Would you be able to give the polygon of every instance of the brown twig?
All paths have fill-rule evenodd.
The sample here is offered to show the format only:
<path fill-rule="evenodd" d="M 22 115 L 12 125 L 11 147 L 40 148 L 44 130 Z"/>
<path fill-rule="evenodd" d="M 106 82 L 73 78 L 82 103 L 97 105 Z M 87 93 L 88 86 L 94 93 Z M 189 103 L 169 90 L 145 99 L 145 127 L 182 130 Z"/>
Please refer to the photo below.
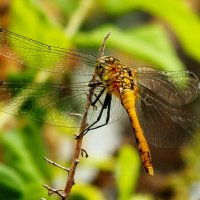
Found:
<path fill-rule="evenodd" d="M 57 190 L 52 188 L 47 185 L 43 184 L 43 185 L 48 191 L 48 195 L 51 196 L 52 194 L 56 194 L 61 197 L 62 200 L 65 200 L 66 199 L 66 195 L 61 193 L 62 192 L 64 191 L 62 190 Z"/>
<path fill-rule="evenodd" d="M 75 182 L 74 180 L 74 176 L 76 169 L 77 165 L 79 162 L 79 155 L 80 155 L 82 150 L 81 145 L 82 147 L 82 142 L 84 135 L 84 130 L 86 129 L 87 123 L 87 118 L 88 110 L 91 104 L 91 100 L 93 92 L 94 92 L 94 88 L 90 88 L 89 93 L 87 96 L 87 100 L 85 112 L 82 119 L 81 126 L 79 133 L 80 133 L 77 138 L 76 148 L 75 151 L 74 156 L 72 162 L 72 164 L 70 168 L 67 182 L 65 187 L 64 191 L 67 200 L 67 196 L 68 197 Z M 92 81 L 96 80 L 95 79 L 95 76 L 94 75 Z"/>
<path fill-rule="evenodd" d="M 66 171 L 69 172 L 69 168 L 66 168 L 60 165 L 49 159 L 45 157 L 44 158 L 45 160 L 52 165 L 53 165 Z"/>
<path fill-rule="evenodd" d="M 104 54 L 104 53 L 106 42 L 111 33 L 110 31 L 104 38 L 104 39 L 99 49 L 98 56 L 98 58 L 102 57 Z"/>
<path fill-rule="evenodd" d="M 64 190 L 58 190 L 53 189 L 46 185 L 42 185 L 48 190 L 48 194 L 51 195 L 55 193 L 56 194 L 61 197 L 62 200 L 67 200 L 70 194 L 72 188 L 75 183 L 74 177 L 77 166 L 79 162 L 79 158 L 84 152 L 86 159 L 88 156 L 87 152 L 83 149 L 82 148 L 82 143 L 84 135 L 84 133 L 87 127 L 87 119 L 88 111 L 91 105 L 92 101 L 92 97 L 94 92 L 95 86 L 93 87 L 91 87 L 87 95 L 87 100 L 85 108 L 85 111 L 82 117 L 81 125 L 78 136 L 77 134 L 76 137 L 76 145 L 74 155 L 72 161 L 71 167 L 70 168 L 66 168 L 61 166 L 54 162 L 46 158 L 44 159 L 46 160 L 51 164 L 52 164 L 58 167 L 67 171 L 68 173 L 68 177 Z M 110 34 L 109 32 L 104 39 L 99 50 L 98 58 L 102 56 L 103 56 L 105 47 L 106 41 Z M 90 83 L 96 83 L 96 78 L 97 74 L 94 73 L 93 76 L 92 81 L 91 79 Z"/>
<path fill-rule="evenodd" d="M 67 181 L 66 186 L 64 190 L 65 196 L 66 194 L 66 200 L 69 195 L 74 184 L 75 183 L 74 178 L 75 173 L 78 162 L 79 164 L 79 160 L 78 160 L 80 155 L 83 150 L 81 147 L 84 134 L 85 129 L 86 131 L 87 123 L 87 117 L 88 111 L 90 107 L 92 102 L 92 98 L 94 91 L 95 87 L 91 87 L 87 96 L 87 99 L 85 112 L 82 119 L 81 126 L 79 133 L 80 133 L 77 138 L 77 140 L 75 152 L 73 159 L 72 164 L 69 170 L 68 180 Z M 102 56 L 103 56 L 105 47 L 106 41 L 111 33 L 108 33 L 105 37 L 103 41 L 99 50 L 98 57 L 98 58 Z M 97 74 L 94 74 L 92 80 L 89 82 L 94 83 L 95 83 Z M 86 153 L 86 157 L 87 155 L 86 151 L 84 151 Z"/>
<path fill-rule="evenodd" d="M 91 87 L 87 96 L 87 99 L 85 111 L 81 122 L 81 125 L 78 136 L 77 134 L 76 137 L 76 146 L 74 155 L 72 161 L 71 167 L 69 168 L 65 168 L 50 160 L 46 158 L 44 159 L 46 160 L 51 164 L 52 164 L 63 169 L 64 168 L 68 173 L 68 177 L 67 181 L 63 194 L 60 191 L 62 190 L 56 190 L 46 185 L 42 185 L 48 190 L 48 194 L 51 195 L 54 193 L 61 197 L 62 200 L 67 200 L 71 191 L 72 187 L 75 183 L 74 177 L 77 165 L 79 162 L 79 156 L 82 154 L 80 153 L 84 150 L 80 147 L 82 146 L 82 142 L 84 135 L 84 131 L 86 130 L 87 124 L 87 119 L 88 109 L 90 108 L 92 96 L 94 91 L 94 87 Z M 95 75 L 94 75 L 92 80 L 90 82 L 95 81 Z M 85 150 L 84 152 L 86 152 Z M 87 156 L 87 153 L 86 154 Z"/>

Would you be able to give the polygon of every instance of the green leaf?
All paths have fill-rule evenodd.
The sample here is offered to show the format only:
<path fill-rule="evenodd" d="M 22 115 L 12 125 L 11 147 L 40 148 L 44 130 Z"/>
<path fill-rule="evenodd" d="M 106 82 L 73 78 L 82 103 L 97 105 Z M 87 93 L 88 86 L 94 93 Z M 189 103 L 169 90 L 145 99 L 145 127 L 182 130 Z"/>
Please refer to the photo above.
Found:
<path fill-rule="evenodd" d="M 100 0 L 100 2 L 104 8 L 107 13 L 114 15 L 120 15 L 124 13 L 132 10 L 134 6 L 134 1 L 128 0 L 110 0 L 108 1 L 104 0 Z"/>
<path fill-rule="evenodd" d="M 17 1 L 19 0 L 14 0 L 11 5 L 11 13 L 12 19 L 11 23 L 10 28 L 13 32 L 17 33 L 38 41 L 51 44 L 52 45 L 61 46 L 61 45 L 65 46 L 66 44 L 66 39 L 64 34 L 58 24 L 56 26 L 53 22 L 46 14 L 45 10 L 42 10 L 42 6 L 37 1 L 29 0 L 25 0 Z"/>
<path fill-rule="evenodd" d="M 50 45 L 69 48 L 70 42 L 67 37 L 65 33 L 62 31 L 61 27 L 48 17 L 45 10 L 41 9 L 43 8 L 38 1 L 30 0 L 23 0 L 19 1 L 17 0 L 13 0 L 11 6 L 11 17 L 10 24 L 8 29 L 13 32 L 32 39 L 45 44 Z M 23 78 L 21 73 L 11 75 L 16 80 L 21 79 L 19 80 L 24 81 L 28 80 L 30 83 L 34 78 L 34 82 L 44 82 L 53 74 L 47 73 L 42 73 L 38 70 L 31 70 L 27 68 L 27 70 L 23 71 Z M 20 46 L 16 46 L 12 49 L 19 55 L 19 57 L 23 58 L 25 62 L 29 67 L 33 67 L 33 63 L 37 60 L 39 60 L 41 66 L 44 63 L 48 64 L 49 67 L 53 67 L 55 63 L 54 63 L 45 57 L 41 55 L 38 51 L 35 51 L 32 56 L 27 59 L 27 53 L 21 50 Z M 12 38 L 10 41 L 12 46 L 13 43 Z"/>
<path fill-rule="evenodd" d="M 129 200 L 136 187 L 140 171 L 140 159 L 138 153 L 132 146 L 124 146 L 124 147 L 120 149 L 118 160 L 117 169 L 117 174 L 116 178 L 119 195 L 119 200 Z"/>
<path fill-rule="evenodd" d="M 133 1 L 137 7 L 138 8 L 142 9 L 156 16 L 161 18 L 166 21 L 173 30 L 187 53 L 195 58 L 199 61 L 200 61 L 200 53 L 199 49 L 200 45 L 200 20 L 197 14 L 196 14 L 191 10 L 185 0 L 180 0 L 171 1 L 167 0 L 157 0 L 153 2 L 155 3 L 149 3 L 149 1 L 145 0 L 135 0 L 137 1 Z"/>
<path fill-rule="evenodd" d="M 37 168 L 31 156 L 28 152 L 25 146 L 21 137 L 21 133 L 19 132 L 7 132 L 5 135 L 5 133 L 1 135 L 1 140 L 0 140 L 3 146 L 4 160 L 6 164 L 13 167 L 20 175 L 26 183 L 36 183 L 41 184 L 45 181 L 43 177 Z"/>
<path fill-rule="evenodd" d="M 26 190 L 24 196 L 24 198 L 20 200 L 41 200 L 39 199 L 43 198 L 47 200 L 58 200 L 57 196 L 56 195 L 52 195 L 49 199 L 48 191 L 41 185 L 43 184 L 38 184 L 32 183 L 31 185 L 31 183 L 26 186 Z"/>
<path fill-rule="evenodd" d="M 22 135 L 24 143 L 25 146 L 37 167 L 43 175 L 43 176 L 50 177 L 51 170 L 49 169 L 52 169 L 49 165 L 43 158 L 47 156 L 47 152 L 43 137 L 44 137 L 41 130 L 41 126 L 39 124 L 30 121 L 23 129 L 22 131 Z"/>
<path fill-rule="evenodd" d="M 22 198 L 25 191 L 25 186 L 23 183 L 23 182 L 17 173 L 12 169 L 7 166 L 0 164 L 0 199 L 11 200 L 19 200 Z"/>
<path fill-rule="evenodd" d="M 107 42 L 107 47 L 113 48 L 128 54 L 136 58 L 146 62 L 149 65 L 153 65 L 153 66 L 161 68 L 165 70 L 183 70 L 184 66 L 178 57 L 165 32 L 161 25 L 151 25 L 143 26 L 139 28 L 135 29 L 130 29 L 125 31 L 118 28 L 114 26 L 110 25 L 111 26 L 103 26 L 90 33 L 79 33 L 75 39 L 75 41 L 78 45 L 91 46 L 95 46 L 100 47 L 102 41 L 105 36 L 108 32 L 112 32 Z M 127 64 L 125 63 L 121 60 L 122 64 Z"/>
<path fill-rule="evenodd" d="M 200 45 L 200 20 L 198 14 L 193 11 L 189 6 L 189 2 L 182 0 L 155 0 L 154 2 L 150 2 L 147 0 L 136 0 L 132 1 L 128 0 L 120 0 L 114 1 L 116 0 L 104 1 L 102 0 L 101 2 L 109 14 L 113 14 L 117 15 L 132 11 L 138 9 L 146 12 L 158 18 L 163 20 L 168 23 L 169 27 L 176 35 L 186 52 L 191 56 L 199 61 L 200 61 L 200 53 L 199 49 Z"/>

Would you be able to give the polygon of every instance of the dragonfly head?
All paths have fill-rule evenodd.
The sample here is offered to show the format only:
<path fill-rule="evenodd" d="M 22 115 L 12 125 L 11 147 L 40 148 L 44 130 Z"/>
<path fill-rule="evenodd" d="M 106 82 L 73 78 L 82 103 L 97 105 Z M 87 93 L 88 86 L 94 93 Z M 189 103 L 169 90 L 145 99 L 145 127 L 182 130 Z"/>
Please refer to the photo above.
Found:
<path fill-rule="evenodd" d="M 106 69 L 109 70 L 113 70 L 111 69 L 115 67 L 115 66 L 120 64 L 120 61 L 117 59 L 111 56 L 104 56 L 100 57 L 97 59 L 96 72 L 100 77 L 104 74 Z"/>

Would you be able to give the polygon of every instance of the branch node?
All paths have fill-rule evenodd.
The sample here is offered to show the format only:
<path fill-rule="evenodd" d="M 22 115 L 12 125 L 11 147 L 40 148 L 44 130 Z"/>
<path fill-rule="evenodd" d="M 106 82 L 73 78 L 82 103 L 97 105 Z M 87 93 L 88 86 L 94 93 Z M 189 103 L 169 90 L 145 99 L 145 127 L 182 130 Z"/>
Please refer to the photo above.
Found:
<path fill-rule="evenodd" d="M 52 194 L 56 194 L 62 198 L 63 200 L 66 196 L 60 192 L 63 192 L 63 190 L 57 190 L 52 188 L 47 185 L 43 184 L 43 185 L 48 191 L 48 195 L 51 196 Z"/>
<path fill-rule="evenodd" d="M 81 161 L 79 159 L 75 159 L 75 163 L 76 165 Z"/>
<path fill-rule="evenodd" d="M 74 134 L 75 138 L 75 140 L 78 140 L 80 137 L 80 135 L 78 134 Z"/>

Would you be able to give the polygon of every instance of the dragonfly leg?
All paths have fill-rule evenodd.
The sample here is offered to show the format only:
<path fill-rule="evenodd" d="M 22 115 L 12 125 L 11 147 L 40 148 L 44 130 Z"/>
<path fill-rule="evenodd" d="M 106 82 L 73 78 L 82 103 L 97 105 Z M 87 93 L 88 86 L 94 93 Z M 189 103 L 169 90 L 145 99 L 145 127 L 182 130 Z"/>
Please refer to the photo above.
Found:
<path fill-rule="evenodd" d="M 100 98 L 104 92 L 106 88 L 103 88 L 99 94 L 98 93 L 98 97 L 97 95 L 96 98 L 91 104 L 92 106 L 96 106 L 95 105 Z"/>
<path fill-rule="evenodd" d="M 101 127 L 107 124 L 110 118 L 110 113 L 111 101 L 112 97 L 110 93 L 107 93 L 102 107 L 100 112 L 95 122 L 94 122 L 81 133 L 79 134 L 85 134 L 83 135 L 87 134 L 88 131 L 91 130 Z M 107 114 L 106 121 L 105 123 L 94 128 L 90 128 L 93 126 L 97 123 L 98 123 L 102 116 L 103 112 L 106 108 L 107 110 Z"/>
<path fill-rule="evenodd" d="M 106 108 L 103 109 L 107 109 L 107 114 L 105 123 L 102 124 L 96 127 L 91 128 L 88 130 L 92 130 L 105 126 L 107 124 L 108 124 L 110 117 L 111 101 L 111 99 L 109 103 L 108 103 Z M 96 124 L 98 122 L 97 120 Z M 94 125 L 95 124 L 91 125 L 94 126 Z"/>
<path fill-rule="evenodd" d="M 91 82 L 87 85 L 90 87 L 94 87 L 95 88 L 97 86 L 102 85 L 102 82 L 100 81 L 96 81 L 98 82 Z"/>

